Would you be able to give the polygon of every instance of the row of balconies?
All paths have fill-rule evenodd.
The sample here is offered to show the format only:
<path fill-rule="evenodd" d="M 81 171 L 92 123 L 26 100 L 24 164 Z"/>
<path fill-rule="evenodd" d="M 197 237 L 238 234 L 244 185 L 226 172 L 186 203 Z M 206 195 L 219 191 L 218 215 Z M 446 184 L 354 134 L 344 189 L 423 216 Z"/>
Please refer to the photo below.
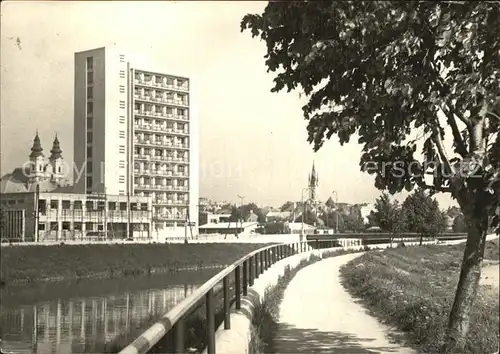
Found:
<path fill-rule="evenodd" d="M 159 198 L 155 198 L 153 201 L 153 204 L 156 205 L 185 205 L 183 206 L 187 205 L 187 201 L 185 200 L 176 200 Z"/>
<path fill-rule="evenodd" d="M 145 110 L 134 110 L 134 114 L 149 117 L 161 118 L 177 120 L 188 121 L 189 119 L 187 115 L 178 115 L 180 114 L 175 115 L 171 113 L 158 112 Z"/>
<path fill-rule="evenodd" d="M 184 220 L 187 218 L 186 214 L 182 214 L 182 213 L 175 215 L 174 213 L 174 215 L 166 213 L 162 214 L 157 214 L 153 215 L 153 220 L 159 220 L 157 219 L 164 220 L 177 220 L 181 219 Z"/>
<path fill-rule="evenodd" d="M 143 184 L 134 184 L 134 188 L 139 189 L 148 189 L 146 190 L 152 189 L 161 190 L 182 191 L 189 191 L 189 188 L 186 186 L 181 186 L 165 185 L 157 184 L 153 185 Z"/>
<path fill-rule="evenodd" d="M 166 133 L 182 135 L 188 135 L 190 130 L 186 129 L 182 129 L 184 130 L 179 129 L 167 128 L 163 125 L 145 124 L 134 124 L 134 129 L 139 130 L 153 131 L 162 133 Z"/>
<path fill-rule="evenodd" d="M 188 149 L 189 147 L 188 143 L 183 144 L 179 143 L 174 143 L 170 141 L 166 140 L 152 140 L 143 138 L 139 138 L 135 137 L 134 139 L 134 143 L 137 144 L 149 145 L 166 147 L 169 148 L 177 148 Z"/>
<path fill-rule="evenodd" d="M 136 84 L 148 86 L 161 88 L 175 90 L 184 91 L 186 92 L 190 90 L 186 84 L 180 85 L 182 86 L 172 84 L 168 84 L 163 82 L 157 82 L 151 79 L 147 80 L 135 78 L 134 84 L 135 83 Z"/>
<path fill-rule="evenodd" d="M 188 100 L 163 97 L 156 97 L 144 95 L 134 95 L 135 100 L 142 100 L 144 101 L 158 103 L 175 105 L 182 106 L 189 106 L 187 101 Z"/>
<path fill-rule="evenodd" d="M 145 175 L 155 175 L 169 177 L 180 177 L 182 178 L 189 177 L 189 173 L 185 172 L 177 172 L 160 170 L 142 169 L 134 169 L 134 174 Z"/>
<path fill-rule="evenodd" d="M 134 159 L 148 160 L 157 161 L 162 161 L 183 162 L 189 162 L 189 160 L 187 157 L 183 157 L 165 156 L 158 156 L 150 155 L 138 154 L 134 154 Z"/>
<path fill-rule="evenodd" d="M 86 219 L 93 219 L 104 218 L 105 215 L 108 219 L 117 218 L 128 218 L 129 214 L 131 219 L 138 218 L 147 218 L 150 214 L 151 211 L 131 211 L 117 210 L 85 211 L 81 209 L 75 210 L 66 210 L 62 211 L 53 209 L 54 210 L 49 210 L 45 213 L 40 213 L 39 217 L 41 221 L 54 220 L 52 221 L 62 220 L 66 221 L 67 220 L 80 221 Z"/>

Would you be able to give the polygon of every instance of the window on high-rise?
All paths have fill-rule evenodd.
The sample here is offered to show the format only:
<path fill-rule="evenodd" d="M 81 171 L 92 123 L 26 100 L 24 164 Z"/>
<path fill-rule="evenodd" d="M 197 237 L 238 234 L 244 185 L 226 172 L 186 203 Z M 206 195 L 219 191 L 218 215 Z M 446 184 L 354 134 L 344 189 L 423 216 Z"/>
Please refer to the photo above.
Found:
<path fill-rule="evenodd" d="M 92 99 L 93 97 L 93 88 L 92 86 L 88 86 L 87 89 L 87 99 Z"/>
<path fill-rule="evenodd" d="M 93 69 L 93 57 L 88 57 L 86 58 L 87 66 L 87 70 L 89 71 Z"/>
<path fill-rule="evenodd" d="M 125 55 L 121 54 L 120 55 L 120 62 L 125 62 Z"/>
<path fill-rule="evenodd" d="M 93 102 L 87 102 L 87 114 L 92 114 L 93 112 Z"/>
<path fill-rule="evenodd" d="M 174 82 L 173 78 L 167 78 L 167 85 L 171 86 L 175 83 Z"/>
<path fill-rule="evenodd" d="M 93 146 L 88 146 L 87 149 L 87 159 L 91 159 L 92 157 L 92 152 L 93 154 L 92 147 Z"/>
<path fill-rule="evenodd" d="M 119 138 L 125 138 L 125 131 L 124 130 L 120 130 L 119 133 Z"/>
<path fill-rule="evenodd" d="M 90 131 L 88 132 L 87 133 L 87 143 L 92 143 L 93 141 L 93 135 L 91 131 Z"/>
<path fill-rule="evenodd" d="M 89 85 L 93 83 L 93 73 L 94 72 L 91 71 L 87 72 L 87 84 L 89 84 Z"/>
<path fill-rule="evenodd" d="M 93 183 L 92 176 L 91 178 L 90 176 L 86 178 L 86 187 L 87 189 L 91 189 L 92 187 L 92 181 Z"/>
<path fill-rule="evenodd" d="M 124 85 L 120 85 L 119 88 L 119 92 L 121 93 L 125 93 L 125 86 Z"/>
<path fill-rule="evenodd" d="M 87 161 L 86 166 L 86 173 L 92 173 L 93 171 L 92 166 L 93 168 L 92 161 Z"/>
<path fill-rule="evenodd" d="M 125 153 L 125 146 L 124 145 L 120 145 L 119 148 L 119 153 Z"/>
<path fill-rule="evenodd" d="M 124 109 L 126 105 L 125 101 L 120 101 L 119 104 L 119 108 Z"/>
<path fill-rule="evenodd" d="M 120 78 L 125 78 L 126 76 L 126 74 L 124 70 L 120 70 L 119 75 Z"/>
<path fill-rule="evenodd" d="M 135 109 L 136 111 L 140 111 L 141 109 L 141 104 L 139 103 L 135 103 Z"/>

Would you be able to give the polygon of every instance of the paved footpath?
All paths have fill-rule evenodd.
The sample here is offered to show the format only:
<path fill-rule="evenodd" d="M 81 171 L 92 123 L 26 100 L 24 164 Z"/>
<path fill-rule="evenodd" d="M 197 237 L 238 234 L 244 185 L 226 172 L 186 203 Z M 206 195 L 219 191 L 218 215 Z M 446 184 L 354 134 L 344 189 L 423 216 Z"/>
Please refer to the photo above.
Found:
<path fill-rule="evenodd" d="M 325 259 L 304 268 L 297 273 L 285 291 L 284 297 L 280 310 L 280 324 L 274 343 L 274 353 L 281 353 L 401 353 L 416 354 L 415 350 L 391 343 L 387 336 L 389 329 L 367 313 L 363 307 L 354 301 L 341 284 L 339 267 L 362 254 L 357 253 L 339 256 Z"/>

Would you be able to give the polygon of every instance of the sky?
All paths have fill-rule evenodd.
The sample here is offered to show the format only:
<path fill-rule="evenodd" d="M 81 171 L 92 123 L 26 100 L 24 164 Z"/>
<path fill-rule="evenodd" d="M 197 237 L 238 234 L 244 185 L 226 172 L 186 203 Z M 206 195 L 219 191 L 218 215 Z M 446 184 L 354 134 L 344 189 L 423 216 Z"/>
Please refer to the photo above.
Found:
<path fill-rule="evenodd" d="M 262 13 L 267 3 L 263 1 L 185 2 L 89 2 L 17 2 L 2 2 L 1 25 L 1 175 L 8 173 L 27 159 L 34 135 L 37 129 L 45 151 L 50 150 L 54 135 L 58 134 L 65 160 L 73 161 L 73 114 L 74 52 L 112 45 L 140 58 L 156 70 L 161 68 L 166 73 L 190 76 L 196 84 L 200 139 L 200 196 L 237 203 L 239 195 L 262 206 L 279 206 L 288 200 L 300 200 L 314 160 L 319 177 L 318 198 L 324 201 L 337 191 L 339 201 L 351 203 L 373 202 L 381 193 L 373 186 L 373 177 L 360 171 L 359 162 L 362 147 L 354 141 L 341 147 L 334 136 L 316 154 L 307 142 L 307 131 L 301 108 L 306 101 L 296 92 L 271 93 L 273 74 L 267 72 L 263 57 L 266 53 L 265 43 L 240 30 L 240 21 L 246 13 Z M 442 208 L 456 204 L 447 196 L 441 195 L 438 199 Z"/>

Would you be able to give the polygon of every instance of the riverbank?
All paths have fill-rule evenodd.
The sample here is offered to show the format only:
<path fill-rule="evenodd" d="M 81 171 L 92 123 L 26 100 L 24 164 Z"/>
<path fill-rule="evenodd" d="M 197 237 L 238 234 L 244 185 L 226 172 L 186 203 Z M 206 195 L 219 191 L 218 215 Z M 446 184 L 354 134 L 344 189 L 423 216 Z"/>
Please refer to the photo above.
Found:
<path fill-rule="evenodd" d="M 184 270 L 194 270 L 220 268 L 232 263 L 250 252 L 267 245 L 252 243 L 220 243 L 198 244 L 156 244 L 106 244 L 41 246 L 14 246 L 2 248 L 0 259 L 2 266 L 0 272 L 0 280 L 7 286 L 23 284 L 92 278 L 116 278 L 146 274 L 169 272 L 173 273 Z"/>
<path fill-rule="evenodd" d="M 343 284 L 352 295 L 360 299 L 365 306 L 378 318 L 402 333 L 395 338 L 398 342 L 408 344 L 416 348 L 421 352 L 440 352 L 449 314 L 454 297 L 459 275 L 464 247 L 464 243 L 452 246 L 428 246 L 399 248 L 367 253 L 345 265 L 341 270 Z M 464 353 L 491 353 L 498 351 L 499 339 L 499 303 L 498 296 L 490 296 L 491 289 L 482 286 L 475 303 L 472 315 L 472 320 Z M 498 260 L 500 252 L 498 239 L 488 242 L 484 259 Z"/>

